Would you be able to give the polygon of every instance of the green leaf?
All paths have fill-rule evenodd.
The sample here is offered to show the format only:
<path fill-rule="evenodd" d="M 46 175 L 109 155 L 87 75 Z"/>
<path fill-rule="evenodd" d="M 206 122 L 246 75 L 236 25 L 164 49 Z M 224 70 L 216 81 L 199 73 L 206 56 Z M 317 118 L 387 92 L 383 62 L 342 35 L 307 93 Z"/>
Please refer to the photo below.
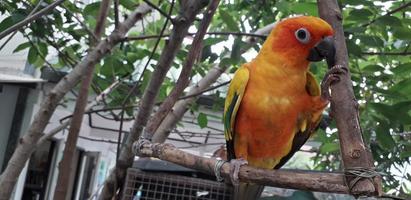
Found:
<path fill-rule="evenodd" d="M 373 65 L 368 65 L 363 68 L 364 71 L 367 72 L 374 73 L 372 72 L 383 71 L 385 70 L 385 68 L 379 65 L 371 64 Z"/>
<path fill-rule="evenodd" d="M 223 21 L 227 26 L 230 31 L 234 31 L 238 32 L 240 31 L 238 27 L 237 28 L 237 23 L 231 15 L 226 11 L 222 9 L 219 11 L 220 15 L 220 16 Z"/>
<path fill-rule="evenodd" d="M 292 11 L 298 14 L 302 14 L 314 16 L 318 16 L 318 12 L 317 5 L 316 3 L 308 2 L 302 2 L 300 3 L 296 3 L 291 6 L 291 11 Z"/>
<path fill-rule="evenodd" d="M 377 18 L 375 23 L 378 25 L 383 26 L 402 26 L 402 24 L 401 20 L 394 16 L 383 16 L 378 18 Z"/>
<path fill-rule="evenodd" d="M 385 148 L 386 150 L 390 150 L 394 148 L 396 144 L 389 131 L 389 129 L 385 123 L 382 123 L 377 127 L 376 132 L 376 138 L 381 147 Z"/>
<path fill-rule="evenodd" d="M 411 73 L 411 62 L 407 63 L 405 63 L 401 64 L 396 67 L 391 69 L 392 72 L 397 75 L 410 75 Z"/>
<path fill-rule="evenodd" d="M 205 128 L 207 126 L 208 122 L 207 115 L 203 113 L 199 113 L 199 114 L 197 118 L 198 125 L 202 128 Z"/>
<path fill-rule="evenodd" d="M 397 38 L 403 40 L 411 40 L 411 29 L 404 27 L 398 27 L 394 30 L 394 34 L 393 35 Z"/>
<path fill-rule="evenodd" d="M 31 46 L 33 47 L 30 47 L 28 55 L 28 61 L 30 64 L 34 64 L 37 59 L 38 55 L 38 52 L 35 46 Z"/>
<path fill-rule="evenodd" d="M 84 8 L 83 12 L 83 16 L 87 16 L 89 15 L 95 17 L 97 17 L 99 10 L 101 2 L 96 2 L 94 3 L 89 4 Z"/>
<path fill-rule="evenodd" d="M 368 9 L 355 9 L 351 11 L 350 10 L 349 16 L 348 14 L 347 20 L 358 21 L 367 21 L 369 17 L 370 17 L 374 14 Z"/>
<path fill-rule="evenodd" d="M 14 49 L 13 53 L 15 53 L 25 49 L 31 46 L 31 43 L 30 42 L 26 42 L 24 43 L 23 43 L 16 47 L 16 49 Z"/>
<path fill-rule="evenodd" d="M 321 144 L 320 151 L 322 154 L 328 153 L 335 152 L 339 150 L 339 144 L 337 143 L 324 143 L 322 146 Z"/>
<path fill-rule="evenodd" d="M 13 25 L 14 25 L 14 22 L 11 16 L 10 16 L 6 18 L 0 23 L 0 32 L 2 32 Z"/>
<path fill-rule="evenodd" d="M 133 0 L 121 0 L 119 1 L 120 5 L 121 5 L 130 10 L 132 10 L 138 5 L 139 1 Z"/>

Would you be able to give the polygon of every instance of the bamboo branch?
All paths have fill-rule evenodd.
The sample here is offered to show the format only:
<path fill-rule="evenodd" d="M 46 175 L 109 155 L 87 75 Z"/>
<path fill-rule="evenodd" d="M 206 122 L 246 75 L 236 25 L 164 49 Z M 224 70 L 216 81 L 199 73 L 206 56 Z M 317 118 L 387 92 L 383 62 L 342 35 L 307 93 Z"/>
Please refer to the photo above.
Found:
<path fill-rule="evenodd" d="M 57 6 L 64 2 L 64 0 L 58 0 L 56 1 L 44 8 L 38 12 L 28 17 L 12 26 L 0 33 L 0 39 L 4 38 L 4 37 L 13 32 L 19 29 L 37 19 L 46 14 L 52 10 Z"/>
<path fill-rule="evenodd" d="M 146 128 L 144 137 L 148 138 L 152 138 L 155 131 L 159 126 L 164 118 L 165 118 L 172 108 L 189 83 L 192 70 L 194 63 L 196 59 L 200 54 L 201 48 L 205 34 L 209 26 L 220 1 L 221 0 L 212 0 L 208 7 L 203 14 L 204 16 L 200 24 L 199 29 L 192 43 L 192 45 L 189 51 L 179 77 L 173 89 L 164 101 L 160 106 L 157 111 L 148 124 Z"/>
<path fill-rule="evenodd" d="M 134 156 L 131 150 L 132 144 L 137 140 L 148 120 L 154 106 L 156 97 L 167 73 L 171 66 L 171 64 L 179 49 L 184 38 L 187 33 L 190 26 L 194 21 L 196 16 L 200 11 L 204 7 L 208 4 L 207 0 L 200 1 L 180 1 L 180 14 L 175 21 L 170 39 L 161 54 L 158 62 L 151 77 L 150 81 L 144 93 L 140 102 L 141 104 L 137 115 L 126 141 L 121 150 L 117 166 L 110 174 L 106 180 L 100 197 L 98 199 L 111 199 L 116 194 L 118 189 L 121 188 L 125 175 L 126 169 L 131 166 L 134 159 Z"/>
<path fill-rule="evenodd" d="M 145 4 L 141 4 L 134 12 L 129 15 L 128 19 L 121 24 L 107 39 L 101 41 L 96 48 L 89 52 L 81 62 L 52 89 L 42 103 L 39 110 L 33 118 L 34 119 L 26 134 L 19 140 L 19 143 L 6 168 L 0 177 L 0 199 L 9 199 L 21 171 L 37 145 L 37 143 L 49 121 L 58 104 L 65 94 L 78 83 L 85 72 L 88 66 L 93 65 L 100 61 L 117 43 L 118 44 L 135 22 L 141 19 L 143 15 L 151 11 L 151 9 Z"/>
<path fill-rule="evenodd" d="M 249 182 L 269 186 L 294 189 L 316 191 L 320 192 L 341 193 L 347 194 L 349 190 L 345 183 L 343 173 L 333 173 L 297 170 L 269 170 L 254 168 L 246 165 L 241 167 L 239 174 L 239 178 L 241 182 Z M 147 141 L 142 143 L 139 141 L 133 146 L 133 150 L 138 156 L 153 157 L 171 162 L 212 175 L 214 175 L 214 170 L 217 160 L 212 158 L 207 158 L 194 155 L 178 149 L 170 144 L 151 143 Z M 221 168 L 221 175 L 226 178 L 229 178 L 231 166 L 229 162 L 225 162 Z"/>
<path fill-rule="evenodd" d="M 362 136 L 362 132 L 359 119 L 358 104 L 355 98 L 348 66 L 349 61 L 342 24 L 342 17 L 340 9 L 336 0 L 318 0 L 319 15 L 333 27 L 334 31 L 335 47 L 336 49 L 335 64 L 347 69 L 347 73 L 340 75 L 340 80 L 331 86 L 332 97 L 331 102 L 331 107 L 335 121 L 336 119 L 340 142 L 341 156 L 342 154 L 344 169 L 349 170 L 355 168 L 360 168 L 368 170 L 373 170 L 374 168 L 373 159 L 369 150 L 364 143 Z M 364 195 L 368 196 L 373 195 L 382 195 L 381 180 L 379 176 L 370 179 L 362 178 L 358 180 L 353 177 L 347 177 L 347 183 L 350 187 L 350 193 L 356 196 Z"/>

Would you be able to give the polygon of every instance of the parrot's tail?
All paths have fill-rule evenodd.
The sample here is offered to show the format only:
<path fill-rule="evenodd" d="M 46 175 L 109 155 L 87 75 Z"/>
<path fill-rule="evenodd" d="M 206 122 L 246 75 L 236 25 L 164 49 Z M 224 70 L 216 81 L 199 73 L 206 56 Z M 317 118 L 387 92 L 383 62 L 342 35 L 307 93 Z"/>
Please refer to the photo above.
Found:
<path fill-rule="evenodd" d="M 240 183 L 238 187 L 234 187 L 234 196 L 233 200 L 258 200 L 261 195 L 262 191 L 263 193 L 264 186 L 259 185 L 250 183 Z"/>

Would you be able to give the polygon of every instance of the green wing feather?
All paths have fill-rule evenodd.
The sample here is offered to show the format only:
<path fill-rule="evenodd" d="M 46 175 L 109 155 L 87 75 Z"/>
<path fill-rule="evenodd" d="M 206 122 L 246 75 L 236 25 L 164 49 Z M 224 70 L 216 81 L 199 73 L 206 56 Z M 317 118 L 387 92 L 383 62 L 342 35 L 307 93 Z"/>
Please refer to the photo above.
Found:
<path fill-rule="evenodd" d="M 249 71 L 245 66 L 241 66 L 236 72 L 230 84 L 225 102 L 224 113 L 223 121 L 224 119 L 225 137 L 227 145 L 228 160 L 235 159 L 234 144 L 234 138 L 235 134 L 234 132 L 236 117 L 237 112 L 241 103 L 242 98 L 243 98 L 249 77 Z"/>

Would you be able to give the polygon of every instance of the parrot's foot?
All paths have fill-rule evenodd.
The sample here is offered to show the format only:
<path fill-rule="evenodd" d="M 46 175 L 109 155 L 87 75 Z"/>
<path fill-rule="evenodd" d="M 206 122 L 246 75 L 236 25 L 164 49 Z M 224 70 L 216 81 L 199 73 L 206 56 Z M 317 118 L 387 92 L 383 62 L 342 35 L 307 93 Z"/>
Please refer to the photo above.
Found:
<path fill-rule="evenodd" d="M 247 165 L 248 163 L 245 159 L 241 158 L 237 159 L 232 159 L 230 162 L 231 166 L 230 173 L 230 178 L 232 183 L 235 187 L 239 185 L 239 171 L 241 166 L 243 165 Z"/>
<path fill-rule="evenodd" d="M 331 100 L 331 96 L 329 90 L 329 89 L 331 85 L 332 84 L 339 81 L 340 79 L 340 75 L 345 74 L 349 71 L 344 67 L 341 65 L 336 65 L 329 69 L 329 71 L 325 74 L 324 78 L 321 83 L 321 96 L 323 99 L 328 101 Z"/>

